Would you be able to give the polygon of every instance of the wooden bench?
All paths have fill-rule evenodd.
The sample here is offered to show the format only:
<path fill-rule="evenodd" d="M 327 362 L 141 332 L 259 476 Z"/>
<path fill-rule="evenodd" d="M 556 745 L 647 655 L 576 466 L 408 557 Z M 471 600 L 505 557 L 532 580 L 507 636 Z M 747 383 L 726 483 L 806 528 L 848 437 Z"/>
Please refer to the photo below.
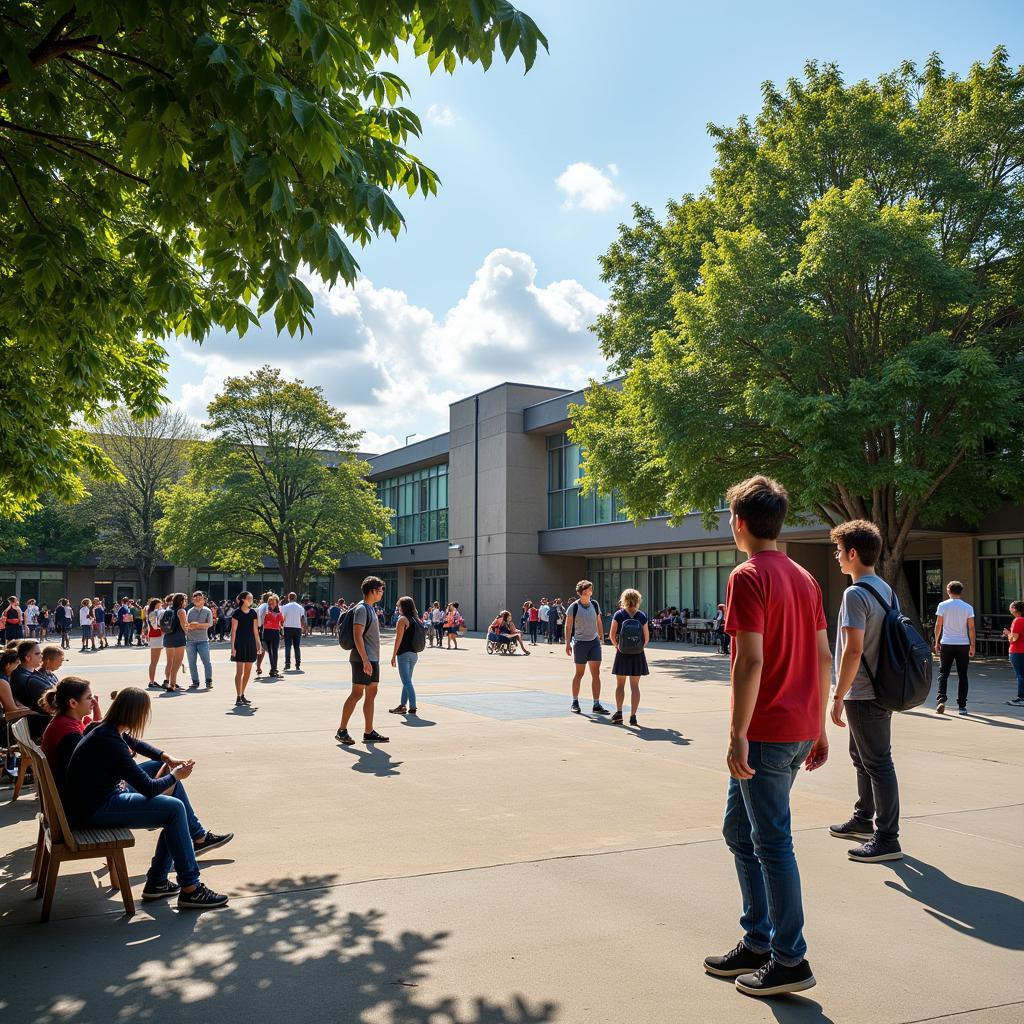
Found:
<path fill-rule="evenodd" d="M 8 733 L 8 744 L 7 755 L 16 751 L 19 755 L 19 765 L 11 799 L 11 803 L 18 799 L 25 783 L 27 773 L 31 770 L 31 759 L 27 751 L 23 747 L 15 733 L 13 741 L 9 735 L 14 732 L 14 724 L 4 719 L 4 725 Z"/>
<path fill-rule="evenodd" d="M 70 829 L 47 759 L 41 748 L 31 740 L 25 719 L 12 726 L 20 745 L 30 756 L 41 800 L 40 833 L 33 865 L 32 880 L 37 881 L 36 898 L 43 897 L 41 923 L 49 920 L 60 866 L 63 862 L 87 859 L 105 859 L 112 887 L 120 890 L 127 917 L 135 914 L 135 906 L 123 849 L 134 846 L 134 834 L 127 828 Z"/>

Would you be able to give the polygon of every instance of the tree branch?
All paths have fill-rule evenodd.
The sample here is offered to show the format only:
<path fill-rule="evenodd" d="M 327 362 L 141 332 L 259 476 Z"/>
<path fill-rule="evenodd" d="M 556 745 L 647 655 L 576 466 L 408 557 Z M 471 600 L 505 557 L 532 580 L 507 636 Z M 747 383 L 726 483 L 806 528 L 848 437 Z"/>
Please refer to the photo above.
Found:
<path fill-rule="evenodd" d="M 108 48 L 102 45 L 100 39 L 96 36 L 96 43 L 82 48 L 139 66 L 143 67 L 162 77 L 168 81 L 174 81 L 174 75 L 162 68 L 144 59 L 137 56 Z"/>
<path fill-rule="evenodd" d="M 93 152 L 67 141 L 60 136 L 25 127 L 0 119 L 0 128 L 5 128 L 40 139 L 43 146 L 56 152 L 63 152 L 54 145 L 48 144 L 46 140 L 71 150 L 105 167 L 121 176 L 140 184 L 149 186 L 149 180 L 121 168 Z"/>
<path fill-rule="evenodd" d="M 2 161 L 13 181 L 20 198 L 26 210 L 36 225 L 42 228 L 43 224 L 35 213 L 28 199 L 23 190 L 12 166 L 4 155 L 0 150 L 0 161 Z"/>

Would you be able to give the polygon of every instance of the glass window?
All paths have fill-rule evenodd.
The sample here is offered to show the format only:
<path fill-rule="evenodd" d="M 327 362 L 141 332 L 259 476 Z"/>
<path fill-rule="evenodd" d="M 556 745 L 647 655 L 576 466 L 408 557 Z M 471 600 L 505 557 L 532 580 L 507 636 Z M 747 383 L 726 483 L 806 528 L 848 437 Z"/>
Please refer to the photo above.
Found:
<path fill-rule="evenodd" d="M 448 539 L 447 521 L 448 491 L 447 482 L 448 464 L 439 464 L 379 481 L 376 486 L 379 500 L 394 511 L 391 532 L 383 539 L 385 547 Z"/>

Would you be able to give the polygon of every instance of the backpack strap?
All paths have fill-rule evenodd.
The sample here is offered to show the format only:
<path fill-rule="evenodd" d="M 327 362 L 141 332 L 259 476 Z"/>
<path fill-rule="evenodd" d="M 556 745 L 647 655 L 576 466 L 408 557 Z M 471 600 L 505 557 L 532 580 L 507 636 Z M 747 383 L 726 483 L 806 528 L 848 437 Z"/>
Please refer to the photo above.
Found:
<path fill-rule="evenodd" d="M 853 586 L 871 593 L 882 608 L 886 612 L 892 609 L 900 610 L 898 600 L 896 594 L 895 589 L 891 587 L 892 601 L 891 605 L 886 603 L 877 590 L 870 584 L 861 580 L 857 580 Z"/>

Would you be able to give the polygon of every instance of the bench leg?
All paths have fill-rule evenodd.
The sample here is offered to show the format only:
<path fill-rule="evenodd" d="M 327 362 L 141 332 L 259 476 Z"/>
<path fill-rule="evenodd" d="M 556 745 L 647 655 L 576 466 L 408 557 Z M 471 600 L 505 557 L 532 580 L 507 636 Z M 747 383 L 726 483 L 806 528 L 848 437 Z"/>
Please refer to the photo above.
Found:
<path fill-rule="evenodd" d="M 120 884 L 120 889 L 125 909 L 126 916 L 131 917 L 135 915 L 135 904 L 130 882 L 130 876 L 128 872 L 123 849 L 118 848 L 111 857 L 115 863 Z"/>
<path fill-rule="evenodd" d="M 59 855 L 55 851 L 51 851 L 46 871 L 42 910 L 40 921 L 46 923 L 49 919 L 52 906 L 60 863 Z"/>
<path fill-rule="evenodd" d="M 37 900 L 43 896 L 49 864 L 51 859 L 51 852 L 44 847 L 41 857 L 35 897 Z"/>
<path fill-rule="evenodd" d="M 113 855 L 108 855 L 106 859 L 110 886 L 116 890 L 120 889 L 119 878 L 114 857 Z"/>
<path fill-rule="evenodd" d="M 39 831 L 30 877 L 30 883 L 37 883 L 39 878 L 43 856 L 45 849 L 44 830 L 42 824 L 40 824 Z"/>
<path fill-rule="evenodd" d="M 16 801 L 20 795 L 28 769 L 28 758 L 23 752 L 19 764 L 19 769 L 12 796 L 12 802 Z"/>

